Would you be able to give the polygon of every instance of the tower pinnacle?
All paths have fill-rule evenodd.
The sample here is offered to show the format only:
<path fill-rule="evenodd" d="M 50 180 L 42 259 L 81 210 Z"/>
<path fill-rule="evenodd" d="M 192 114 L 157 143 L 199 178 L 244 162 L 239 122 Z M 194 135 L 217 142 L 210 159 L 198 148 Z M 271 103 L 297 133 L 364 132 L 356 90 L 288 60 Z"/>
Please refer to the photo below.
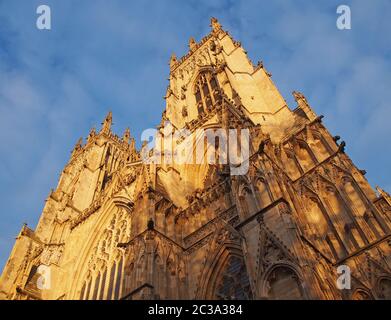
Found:
<path fill-rule="evenodd" d="M 177 58 L 175 54 L 173 53 L 171 56 L 169 66 L 170 64 L 170 68 L 172 68 L 176 65 L 177 61 Z"/>
<path fill-rule="evenodd" d="M 217 18 L 213 17 L 212 16 L 211 21 L 210 27 L 211 26 L 213 31 L 219 31 L 221 29 L 221 25 L 218 21 Z"/>
<path fill-rule="evenodd" d="M 197 44 L 194 38 L 195 37 L 191 37 L 189 40 L 189 45 L 190 51 L 192 51 L 196 48 Z"/>
<path fill-rule="evenodd" d="M 112 112 L 110 111 L 105 118 L 103 124 L 102 122 L 102 127 L 101 132 L 108 134 L 110 132 L 112 123 Z"/>
<path fill-rule="evenodd" d="M 84 138 L 79 138 L 79 139 L 76 144 L 72 152 L 72 157 L 79 151 L 82 149 L 83 139 Z"/>
<path fill-rule="evenodd" d="M 123 141 L 127 143 L 131 142 L 130 141 L 130 129 L 128 128 L 127 127 L 123 135 Z"/>

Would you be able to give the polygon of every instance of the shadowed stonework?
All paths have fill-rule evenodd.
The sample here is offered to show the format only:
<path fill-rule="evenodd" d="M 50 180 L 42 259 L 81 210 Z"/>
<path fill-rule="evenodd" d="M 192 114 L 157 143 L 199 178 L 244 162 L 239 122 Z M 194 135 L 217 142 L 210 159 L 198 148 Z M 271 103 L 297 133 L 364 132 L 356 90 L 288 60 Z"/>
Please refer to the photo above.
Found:
<path fill-rule="evenodd" d="M 120 138 L 111 131 L 112 113 L 107 115 L 98 133 L 93 128 L 84 144 L 82 138 L 76 145 L 55 189 L 48 197 L 36 230 L 23 226 L 0 279 L 0 298 L 8 299 L 391 299 L 391 196 L 379 187 L 375 193 L 364 177 L 365 172 L 356 168 L 344 151 L 345 143 L 329 133 L 302 93 L 293 92 L 297 106 L 291 111 L 271 80 L 271 75 L 260 62 L 254 66 L 243 49 L 212 17 L 210 34 L 197 43 L 190 38 L 188 54 L 180 59 L 172 56 L 170 62 L 170 83 L 165 97 L 166 105 L 159 131 L 168 120 L 175 130 L 185 128 L 191 132 L 201 129 L 248 129 L 250 133 L 248 171 L 243 175 L 232 175 L 229 164 L 177 164 L 173 163 L 149 164 L 142 161 L 128 129 Z M 339 290 L 337 284 L 337 267 L 341 265 L 349 266 L 351 273 L 351 289 Z M 161 156 L 174 151 L 163 145 Z M 179 138 L 172 146 L 179 146 L 183 141 Z M 220 144 L 205 146 L 218 149 Z"/>

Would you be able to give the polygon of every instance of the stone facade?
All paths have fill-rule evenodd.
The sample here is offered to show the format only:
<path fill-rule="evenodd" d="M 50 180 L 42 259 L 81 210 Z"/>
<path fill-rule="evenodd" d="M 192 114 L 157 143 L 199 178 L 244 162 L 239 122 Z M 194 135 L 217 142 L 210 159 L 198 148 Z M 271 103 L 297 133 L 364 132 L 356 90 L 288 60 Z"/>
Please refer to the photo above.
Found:
<path fill-rule="evenodd" d="M 168 120 L 174 129 L 186 128 L 191 132 L 201 128 L 248 128 L 250 135 L 249 171 L 243 175 L 230 175 L 230 165 L 165 163 L 149 165 L 142 160 L 128 129 L 121 138 L 111 131 L 112 113 L 108 114 L 99 133 L 92 129 L 85 143 L 81 139 L 76 145 L 55 189 L 48 197 L 36 230 L 23 226 L 0 279 L 0 298 L 8 299 L 391 299 L 391 196 L 379 188 L 375 192 L 365 178 L 365 172 L 357 168 L 345 152 L 345 143 L 330 134 L 301 93 L 293 92 L 297 107 L 291 111 L 271 80 L 271 75 L 260 62 L 254 66 L 241 45 L 212 17 L 210 33 L 198 43 L 191 38 L 188 54 L 182 58 L 171 57 L 169 84 L 165 97 L 166 105 L 159 131 Z M 339 290 L 337 286 L 338 268 L 342 264 L 351 269 L 351 289 Z M 179 145 L 184 142 L 179 138 L 174 144 Z"/>

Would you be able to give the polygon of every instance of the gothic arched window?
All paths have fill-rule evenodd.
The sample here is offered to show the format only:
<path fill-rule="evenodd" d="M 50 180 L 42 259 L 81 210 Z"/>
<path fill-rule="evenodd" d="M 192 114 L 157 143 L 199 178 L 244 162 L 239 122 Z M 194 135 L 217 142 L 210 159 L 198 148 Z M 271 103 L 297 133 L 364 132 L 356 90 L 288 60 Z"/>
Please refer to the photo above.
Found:
<path fill-rule="evenodd" d="M 120 250 L 118 250 L 117 245 L 120 242 L 126 242 L 130 233 L 131 222 L 125 210 L 119 210 L 112 217 L 107 227 L 102 233 L 97 243 L 93 243 L 93 248 L 89 259 L 87 272 L 84 280 L 81 285 L 80 294 L 80 298 L 85 300 L 120 299 L 125 288 L 123 288 L 123 276 L 124 272 L 123 267 L 124 266 L 123 257 Z"/>
<path fill-rule="evenodd" d="M 327 144 L 322 136 L 319 132 L 313 131 L 312 132 L 313 140 L 311 144 L 311 146 L 316 154 L 316 155 L 320 162 L 327 158 L 330 154 Z"/>
<path fill-rule="evenodd" d="M 308 171 L 309 170 L 313 167 L 314 167 L 315 163 L 313 155 L 308 146 L 304 141 L 299 140 L 294 146 L 295 154 L 304 172 Z"/>
<path fill-rule="evenodd" d="M 343 240 L 348 251 L 351 252 L 365 245 L 361 236 L 359 233 L 357 228 L 348 211 L 348 209 L 345 205 L 337 190 L 330 186 L 325 187 L 325 198 L 334 216 L 333 221 L 341 221 L 340 226 L 336 225 L 339 230 L 340 236 Z"/>
<path fill-rule="evenodd" d="M 244 258 L 232 255 L 228 259 L 226 264 L 217 283 L 215 291 L 215 299 L 228 300 L 248 300 L 252 299 L 252 294 L 245 264 L 243 259 Z"/>
<path fill-rule="evenodd" d="M 299 279 L 297 275 L 291 268 L 283 266 L 279 266 L 273 270 L 270 274 L 267 279 L 267 289 L 268 287 L 267 297 L 271 299 L 288 300 L 295 300 L 304 298 L 303 291 Z"/>
<path fill-rule="evenodd" d="M 195 95 L 198 113 L 198 114 L 202 114 L 211 110 L 214 105 L 220 100 L 220 93 L 218 83 L 216 77 L 210 72 L 202 72 L 198 77 L 195 87 Z"/>
<path fill-rule="evenodd" d="M 243 185 L 239 187 L 239 192 L 238 190 L 239 195 L 239 199 L 241 207 L 243 214 L 244 218 L 249 216 L 257 211 L 257 208 L 254 195 L 251 189 L 248 185 Z"/>

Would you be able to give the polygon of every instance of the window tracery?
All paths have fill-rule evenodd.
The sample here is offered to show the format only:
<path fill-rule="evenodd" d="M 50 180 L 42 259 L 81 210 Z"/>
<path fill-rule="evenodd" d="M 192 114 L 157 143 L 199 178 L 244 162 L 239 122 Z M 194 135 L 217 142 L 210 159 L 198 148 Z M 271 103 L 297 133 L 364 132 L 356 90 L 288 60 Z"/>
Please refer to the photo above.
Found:
<path fill-rule="evenodd" d="M 119 299 L 121 295 L 123 272 L 123 254 L 122 249 L 118 248 L 117 243 L 126 242 L 130 234 L 130 218 L 125 210 L 120 210 L 114 214 L 107 228 L 103 231 L 101 239 L 96 245 L 90 258 L 88 264 L 88 268 L 86 280 L 83 283 L 80 295 L 80 299 L 90 299 L 94 300 L 99 299 Z"/>
<path fill-rule="evenodd" d="M 247 300 L 252 299 L 252 294 L 245 264 L 243 258 L 237 256 L 231 255 L 228 259 L 221 275 L 220 279 L 218 279 L 216 288 L 215 293 L 215 298 L 223 300 Z"/>
<path fill-rule="evenodd" d="M 198 77 L 195 87 L 195 95 L 198 114 L 203 114 L 208 112 L 212 110 L 213 106 L 220 101 L 220 91 L 216 77 L 210 72 L 202 72 Z"/>

